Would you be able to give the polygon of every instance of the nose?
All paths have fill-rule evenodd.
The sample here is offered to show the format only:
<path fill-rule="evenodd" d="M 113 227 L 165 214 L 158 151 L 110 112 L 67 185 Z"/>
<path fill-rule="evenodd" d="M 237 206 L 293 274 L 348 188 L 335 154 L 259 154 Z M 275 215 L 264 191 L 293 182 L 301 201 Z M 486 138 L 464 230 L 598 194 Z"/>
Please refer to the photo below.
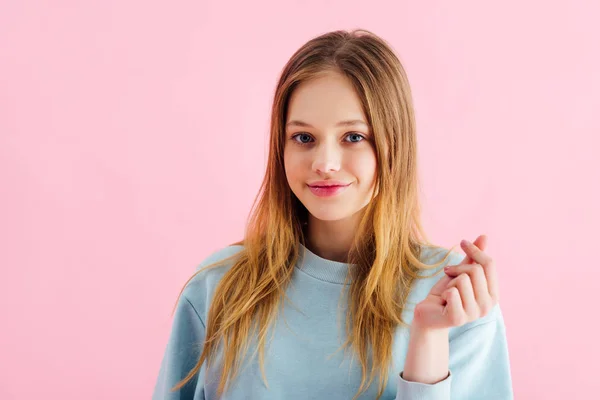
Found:
<path fill-rule="evenodd" d="M 341 150 L 336 143 L 324 142 L 317 146 L 314 153 L 314 157 L 312 167 L 313 171 L 324 173 L 339 171 L 341 163 Z"/>

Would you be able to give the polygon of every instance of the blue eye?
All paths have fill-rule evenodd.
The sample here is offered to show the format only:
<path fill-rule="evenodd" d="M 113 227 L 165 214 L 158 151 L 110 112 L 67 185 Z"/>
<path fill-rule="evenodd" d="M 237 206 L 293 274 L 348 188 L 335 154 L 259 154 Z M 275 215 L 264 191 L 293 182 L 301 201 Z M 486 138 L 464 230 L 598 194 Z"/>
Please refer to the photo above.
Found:
<path fill-rule="evenodd" d="M 311 139 L 310 135 L 309 135 L 305 133 L 299 133 L 297 134 L 292 136 L 291 139 L 301 145 L 303 145 L 308 144 Z M 362 135 L 354 132 L 350 132 L 346 137 L 347 138 L 353 138 L 356 140 L 351 140 L 348 142 L 353 143 L 358 143 L 364 140 L 366 138 Z M 301 139 L 300 141 L 299 141 L 295 139 L 299 137 L 307 139 L 306 140 L 306 141 Z"/>
<path fill-rule="evenodd" d="M 361 141 L 366 138 L 362 135 L 355 133 L 351 133 L 346 137 L 351 137 L 360 138 L 360 140 L 356 141 L 350 141 L 356 143 Z"/>
<path fill-rule="evenodd" d="M 304 137 L 310 140 L 310 136 L 304 133 L 300 133 L 293 136 L 292 139 L 295 140 L 295 138 L 300 137 Z M 309 142 L 303 141 L 302 140 L 298 143 L 303 144 L 305 144 Z"/>

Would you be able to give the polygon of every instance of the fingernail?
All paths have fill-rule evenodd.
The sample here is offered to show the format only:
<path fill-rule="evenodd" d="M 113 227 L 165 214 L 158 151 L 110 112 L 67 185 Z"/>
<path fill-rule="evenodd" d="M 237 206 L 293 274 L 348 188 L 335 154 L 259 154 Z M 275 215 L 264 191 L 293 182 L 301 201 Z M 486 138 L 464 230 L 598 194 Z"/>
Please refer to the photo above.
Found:
<path fill-rule="evenodd" d="M 466 240 L 462 240 L 461 243 L 464 246 L 468 247 L 472 246 L 472 243 Z"/>

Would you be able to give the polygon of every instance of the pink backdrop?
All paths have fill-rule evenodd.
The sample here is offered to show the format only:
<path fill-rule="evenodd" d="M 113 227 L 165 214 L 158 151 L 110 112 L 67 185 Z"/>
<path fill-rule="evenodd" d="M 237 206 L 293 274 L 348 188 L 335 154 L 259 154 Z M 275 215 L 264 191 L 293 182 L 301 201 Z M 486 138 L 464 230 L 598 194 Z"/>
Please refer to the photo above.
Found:
<path fill-rule="evenodd" d="M 599 219 L 598 171 L 600 87 L 598 3 L 591 1 L 508 1 L 493 4 L 479 1 L 426 2 L 372 1 L 238 2 L 234 5 L 221 1 L 2 1 L 0 5 L 0 307 L 0 399 L 145 399 L 150 397 L 172 321 L 170 313 L 178 292 L 199 262 L 209 253 L 241 238 L 245 221 L 264 172 L 270 101 L 279 71 L 293 52 L 309 38 L 333 29 L 364 27 L 390 41 L 408 71 L 417 112 L 425 223 L 432 240 L 447 247 L 485 232 L 489 239 L 488 252 L 498 263 L 516 399 L 583 399 L 598 391 L 598 270 L 596 256 Z"/>

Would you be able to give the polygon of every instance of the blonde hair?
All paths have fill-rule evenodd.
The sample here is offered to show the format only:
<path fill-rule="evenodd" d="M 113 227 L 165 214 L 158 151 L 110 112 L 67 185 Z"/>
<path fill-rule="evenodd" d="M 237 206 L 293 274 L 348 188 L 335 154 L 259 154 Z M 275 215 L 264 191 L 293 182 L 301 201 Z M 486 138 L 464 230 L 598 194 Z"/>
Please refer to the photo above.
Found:
<path fill-rule="evenodd" d="M 303 224 L 307 222 L 308 211 L 291 191 L 286 179 L 283 160 L 285 125 L 290 96 L 296 86 L 330 71 L 341 73 L 349 78 L 359 97 L 373 135 L 377 164 L 377 178 L 375 194 L 365 209 L 348 256 L 349 263 L 358 265 L 349 288 L 346 330 L 347 339 L 341 348 L 351 348 L 358 357 L 362 373 L 361 383 L 355 398 L 365 391 L 379 374 L 378 400 L 387 385 L 394 331 L 398 324 L 407 325 L 401 318 L 414 279 L 424 278 L 418 271 L 435 268 L 445 262 L 453 248 L 436 264 L 431 265 L 420 262 L 422 246 L 429 246 L 420 221 L 420 207 L 418 195 L 417 154 L 415 119 L 409 82 L 403 67 L 388 43 L 368 30 L 357 29 L 352 31 L 333 31 L 311 39 L 294 53 L 283 69 L 275 91 L 271 116 L 269 156 L 264 178 L 251 210 L 243 241 L 235 243 L 244 245 L 232 266 L 219 281 L 208 312 L 205 341 L 197 364 L 172 390 L 178 390 L 197 374 L 205 360 L 210 367 L 221 342 L 223 355 L 218 393 L 222 394 L 232 380 L 236 378 L 249 346 L 249 335 L 258 334 L 258 351 L 262 376 L 268 388 L 264 370 L 264 348 L 268 329 L 278 314 L 304 239 Z M 198 270 L 186 283 L 180 293 L 199 272 L 227 263 L 233 256 Z M 368 360 L 369 349 L 372 353 L 370 366 Z"/>

